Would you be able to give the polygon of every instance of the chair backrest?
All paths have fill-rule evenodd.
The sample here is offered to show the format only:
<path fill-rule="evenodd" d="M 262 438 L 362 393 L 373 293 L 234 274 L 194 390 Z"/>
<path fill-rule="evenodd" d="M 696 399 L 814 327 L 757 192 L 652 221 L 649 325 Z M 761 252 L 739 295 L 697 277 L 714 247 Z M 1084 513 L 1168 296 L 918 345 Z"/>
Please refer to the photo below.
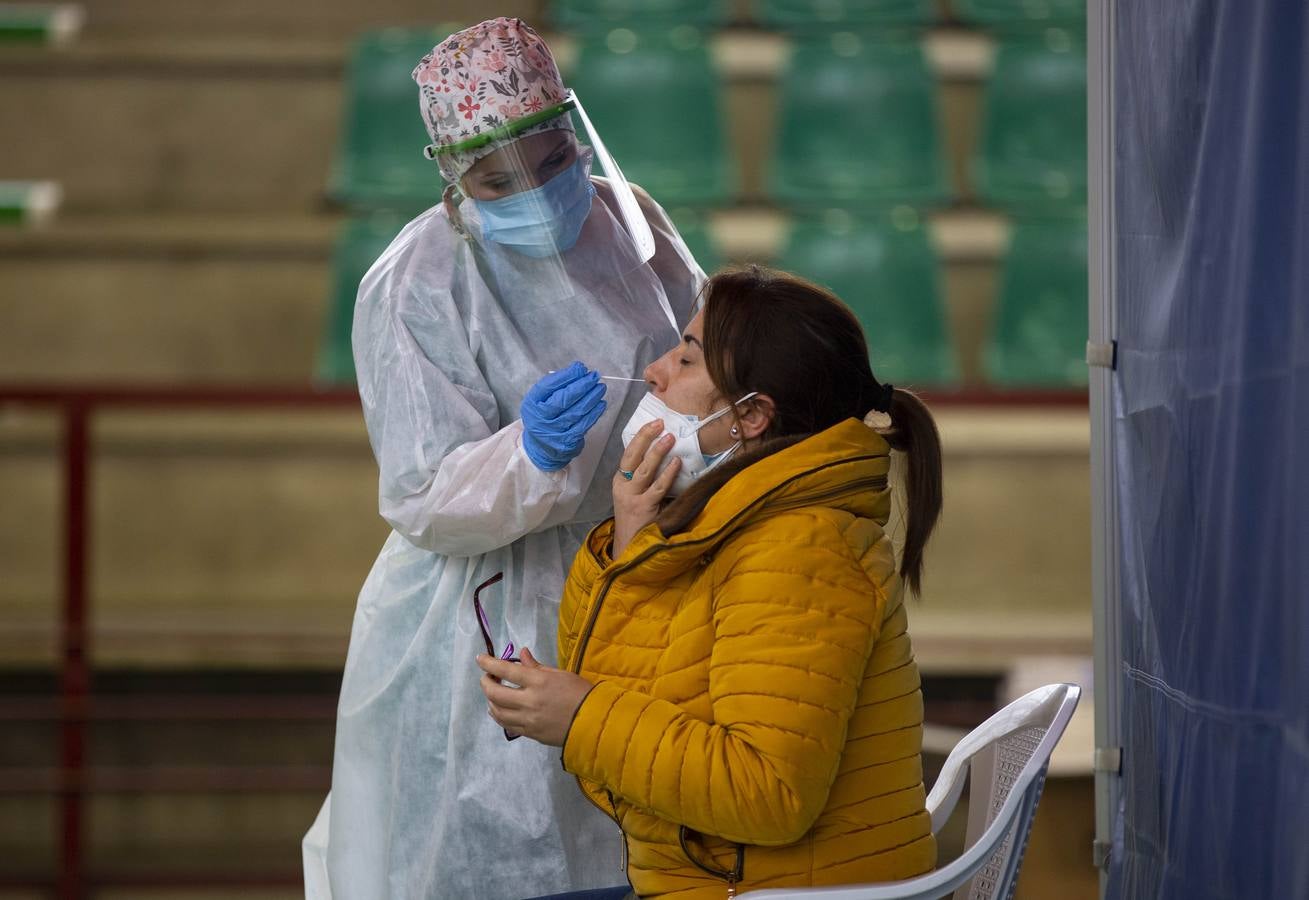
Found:
<path fill-rule="evenodd" d="M 937 19 L 937 5 L 935 0 L 755 0 L 753 5 L 755 22 L 766 27 L 801 30 L 818 30 L 835 28 L 869 28 L 893 26 L 918 26 L 930 24 Z"/>
<path fill-rule="evenodd" d="M 986 375 L 989 382 L 1011 386 L 1075 386 L 1087 384 L 1088 372 L 1084 359 L 1088 328 L 1087 316 L 1088 286 L 1087 226 L 1085 218 L 1075 217 L 1064 220 L 1015 220 L 1002 274 L 996 312 L 984 352 Z"/>
<path fill-rule="evenodd" d="M 1012 896 L 1051 755 L 1078 702 L 1080 687 L 1068 684 L 1054 684 L 1039 688 L 1014 701 L 974 730 L 951 755 L 967 751 L 975 736 L 978 747 L 968 758 L 970 793 L 965 857 L 984 844 L 983 839 L 997 830 L 1003 834 L 998 846 L 987 855 L 980 868 L 954 892 L 954 900 L 1006 900 Z"/>
<path fill-rule="evenodd" d="M 1041 27 L 1053 24 L 1083 25 L 1086 17 L 1086 0 L 953 0 L 952 11 L 961 21 L 980 26 Z"/>
<path fill-rule="evenodd" d="M 896 36 L 863 35 L 843 31 L 794 39 L 791 60 L 780 80 L 776 142 L 770 166 L 769 191 L 775 200 L 795 208 L 842 206 L 849 208 L 890 207 L 898 204 L 929 205 L 947 200 L 950 191 L 938 125 L 936 83 L 919 43 Z"/>
<path fill-rule="evenodd" d="M 552 0 L 549 5 L 550 18 L 556 26 L 565 31 L 592 32 L 621 26 L 637 28 L 691 25 L 708 28 L 716 28 L 725 25 L 729 17 L 728 4 L 723 0 Z"/>
<path fill-rule="evenodd" d="M 356 381 L 351 341 L 354 307 L 361 280 L 406 224 L 406 216 L 391 213 L 354 216 L 343 223 L 334 250 L 331 269 L 331 291 L 316 363 L 315 379 L 318 384 L 349 386 Z"/>
<path fill-rule="evenodd" d="M 423 156 L 423 149 L 430 140 L 420 114 L 419 89 L 411 77 L 412 70 L 429 51 L 457 27 L 450 25 L 420 29 L 389 28 L 364 34 L 356 41 L 347 73 L 341 137 L 331 173 L 329 191 L 336 200 L 355 209 L 386 209 L 416 213 L 439 201 L 444 185 L 436 163 Z"/>
<path fill-rule="evenodd" d="M 739 900 L 931 900 L 953 894 L 954 900 L 1010 900 L 1051 756 L 1069 721 L 1080 697 L 1080 687 L 1072 684 L 1052 684 L 1037 689 L 1015 700 L 968 734 L 951 752 L 926 802 L 935 833 L 949 817 L 961 794 L 966 776 L 971 776 L 970 811 L 965 851 L 956 859 L 924 876 L 897 882 L 824 888 L 770 889 L 741 894 Z"/>
<path fill-rule="evenodd" d="M 874 373 L 881 379 L 908 386 L 954 384 L 959 378 L 940 285 L 938 259 L 925 224 L 911 208 L 882 215 L 873 214 L 851 215 L 841 210 L 832 210 L 822 217 L 797 216 L 778 260 L 780 267 L 830 288 L 852 309 L 866 332 Z"/>
<path fill-rule="evenodd" d="M 996 54 L 993 74 L 985 87 L 981 137 L 973 164 L 974 183 L 982 200 L 1017 212 L 1043 212 L 1085 207 L 1087 185 L 1086 142 L 1086 54 L 1084 37 L 1076 28 L 1049 28 L 1037 35 L 1015 36 L 1002 42 Z"/>
<path fill-rule="evenodd" d="M 706 34 L 691 26 L 615 28 L 605 33 L 586 34 L 580 39 L 576 66 L 565 76 L 627 179 L 642 186 L 662 205 L 710 206 L 729 200 L 736 192 L 735 164 L 728 150 L 722 111 L 722 81 L 712 61 Z"/>

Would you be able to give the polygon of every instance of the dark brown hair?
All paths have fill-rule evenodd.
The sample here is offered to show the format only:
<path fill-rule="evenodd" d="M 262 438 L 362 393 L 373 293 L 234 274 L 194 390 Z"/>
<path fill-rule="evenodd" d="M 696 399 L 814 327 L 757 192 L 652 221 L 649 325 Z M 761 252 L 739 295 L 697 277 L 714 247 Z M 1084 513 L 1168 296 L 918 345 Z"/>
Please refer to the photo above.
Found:
<path fill-rule="evenodd" d="M 658 524 L 667 536 L 683 531 L 724 483 L 747 466 L 850 418 L 861 419 L 884 399 L 885 389 L 873 375 L 863 329 L 852 311 L 830 291 L 789 273 L 751 266 L 718 272 L 705 286 L 703 345 L 709 377 L 722 398 L 734 399 L 754 391 L 772 398 L 776 410 L 758 445 L 715 468 L 661 513 Z M 911 592 L 919 593 L 925 546 L 943 507 L 940 438 L 930 411 L 914 393 L 896 387 L 891 395 L 889 428 L 879 431 L 893 449 L 906 454 L 906 533 L 900 571 Z"/>

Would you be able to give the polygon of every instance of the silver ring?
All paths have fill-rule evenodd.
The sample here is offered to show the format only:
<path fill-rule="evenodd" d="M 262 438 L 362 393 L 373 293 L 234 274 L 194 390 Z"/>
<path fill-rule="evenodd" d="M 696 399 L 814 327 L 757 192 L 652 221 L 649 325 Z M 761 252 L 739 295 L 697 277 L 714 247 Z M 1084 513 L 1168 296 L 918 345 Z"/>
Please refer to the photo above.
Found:
<path fill-rule="evenodd" d="M 628 471 L 620 469 L 619 473 L 625 480 L 630 481 L 634 478 L 634 471 Z"/>

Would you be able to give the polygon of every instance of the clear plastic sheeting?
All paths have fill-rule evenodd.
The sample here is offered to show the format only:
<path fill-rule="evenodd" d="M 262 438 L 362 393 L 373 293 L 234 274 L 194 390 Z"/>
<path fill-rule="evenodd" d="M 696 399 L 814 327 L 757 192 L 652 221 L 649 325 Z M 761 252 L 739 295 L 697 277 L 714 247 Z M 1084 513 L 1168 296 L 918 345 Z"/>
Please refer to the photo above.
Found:
<path fill-rule="evenodd" d="M 1122 793 L 1115 818 L 1108 897 L 1247 900 L 1309 897 L 1309 434 L 1309 7 L 1303 0 L 1174 0 L 1166 3 L 1114 3 L 1115 296 L 1119 352 L 1113 399 L 1120 565 Z"/>

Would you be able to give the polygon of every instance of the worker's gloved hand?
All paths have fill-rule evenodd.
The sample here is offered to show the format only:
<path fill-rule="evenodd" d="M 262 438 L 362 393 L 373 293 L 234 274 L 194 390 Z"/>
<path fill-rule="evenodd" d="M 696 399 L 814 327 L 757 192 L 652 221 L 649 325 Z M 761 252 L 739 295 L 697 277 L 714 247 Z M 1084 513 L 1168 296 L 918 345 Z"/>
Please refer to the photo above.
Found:
<path fill-rule="evenodd" d="M 523 424 L 522 442 L 525 453 L 536 467 L 546 472 L 555 471 L 564 467 L 582 451 L 585 435 L 605 411 L 606 404 L 603 398 L 607 386 L 600 382 L 598 373 L 588 370 L 581 362 L 574 362 L 568 367 L 544 376 L 527 393 L 521 405 L 520 413 Z"/>

